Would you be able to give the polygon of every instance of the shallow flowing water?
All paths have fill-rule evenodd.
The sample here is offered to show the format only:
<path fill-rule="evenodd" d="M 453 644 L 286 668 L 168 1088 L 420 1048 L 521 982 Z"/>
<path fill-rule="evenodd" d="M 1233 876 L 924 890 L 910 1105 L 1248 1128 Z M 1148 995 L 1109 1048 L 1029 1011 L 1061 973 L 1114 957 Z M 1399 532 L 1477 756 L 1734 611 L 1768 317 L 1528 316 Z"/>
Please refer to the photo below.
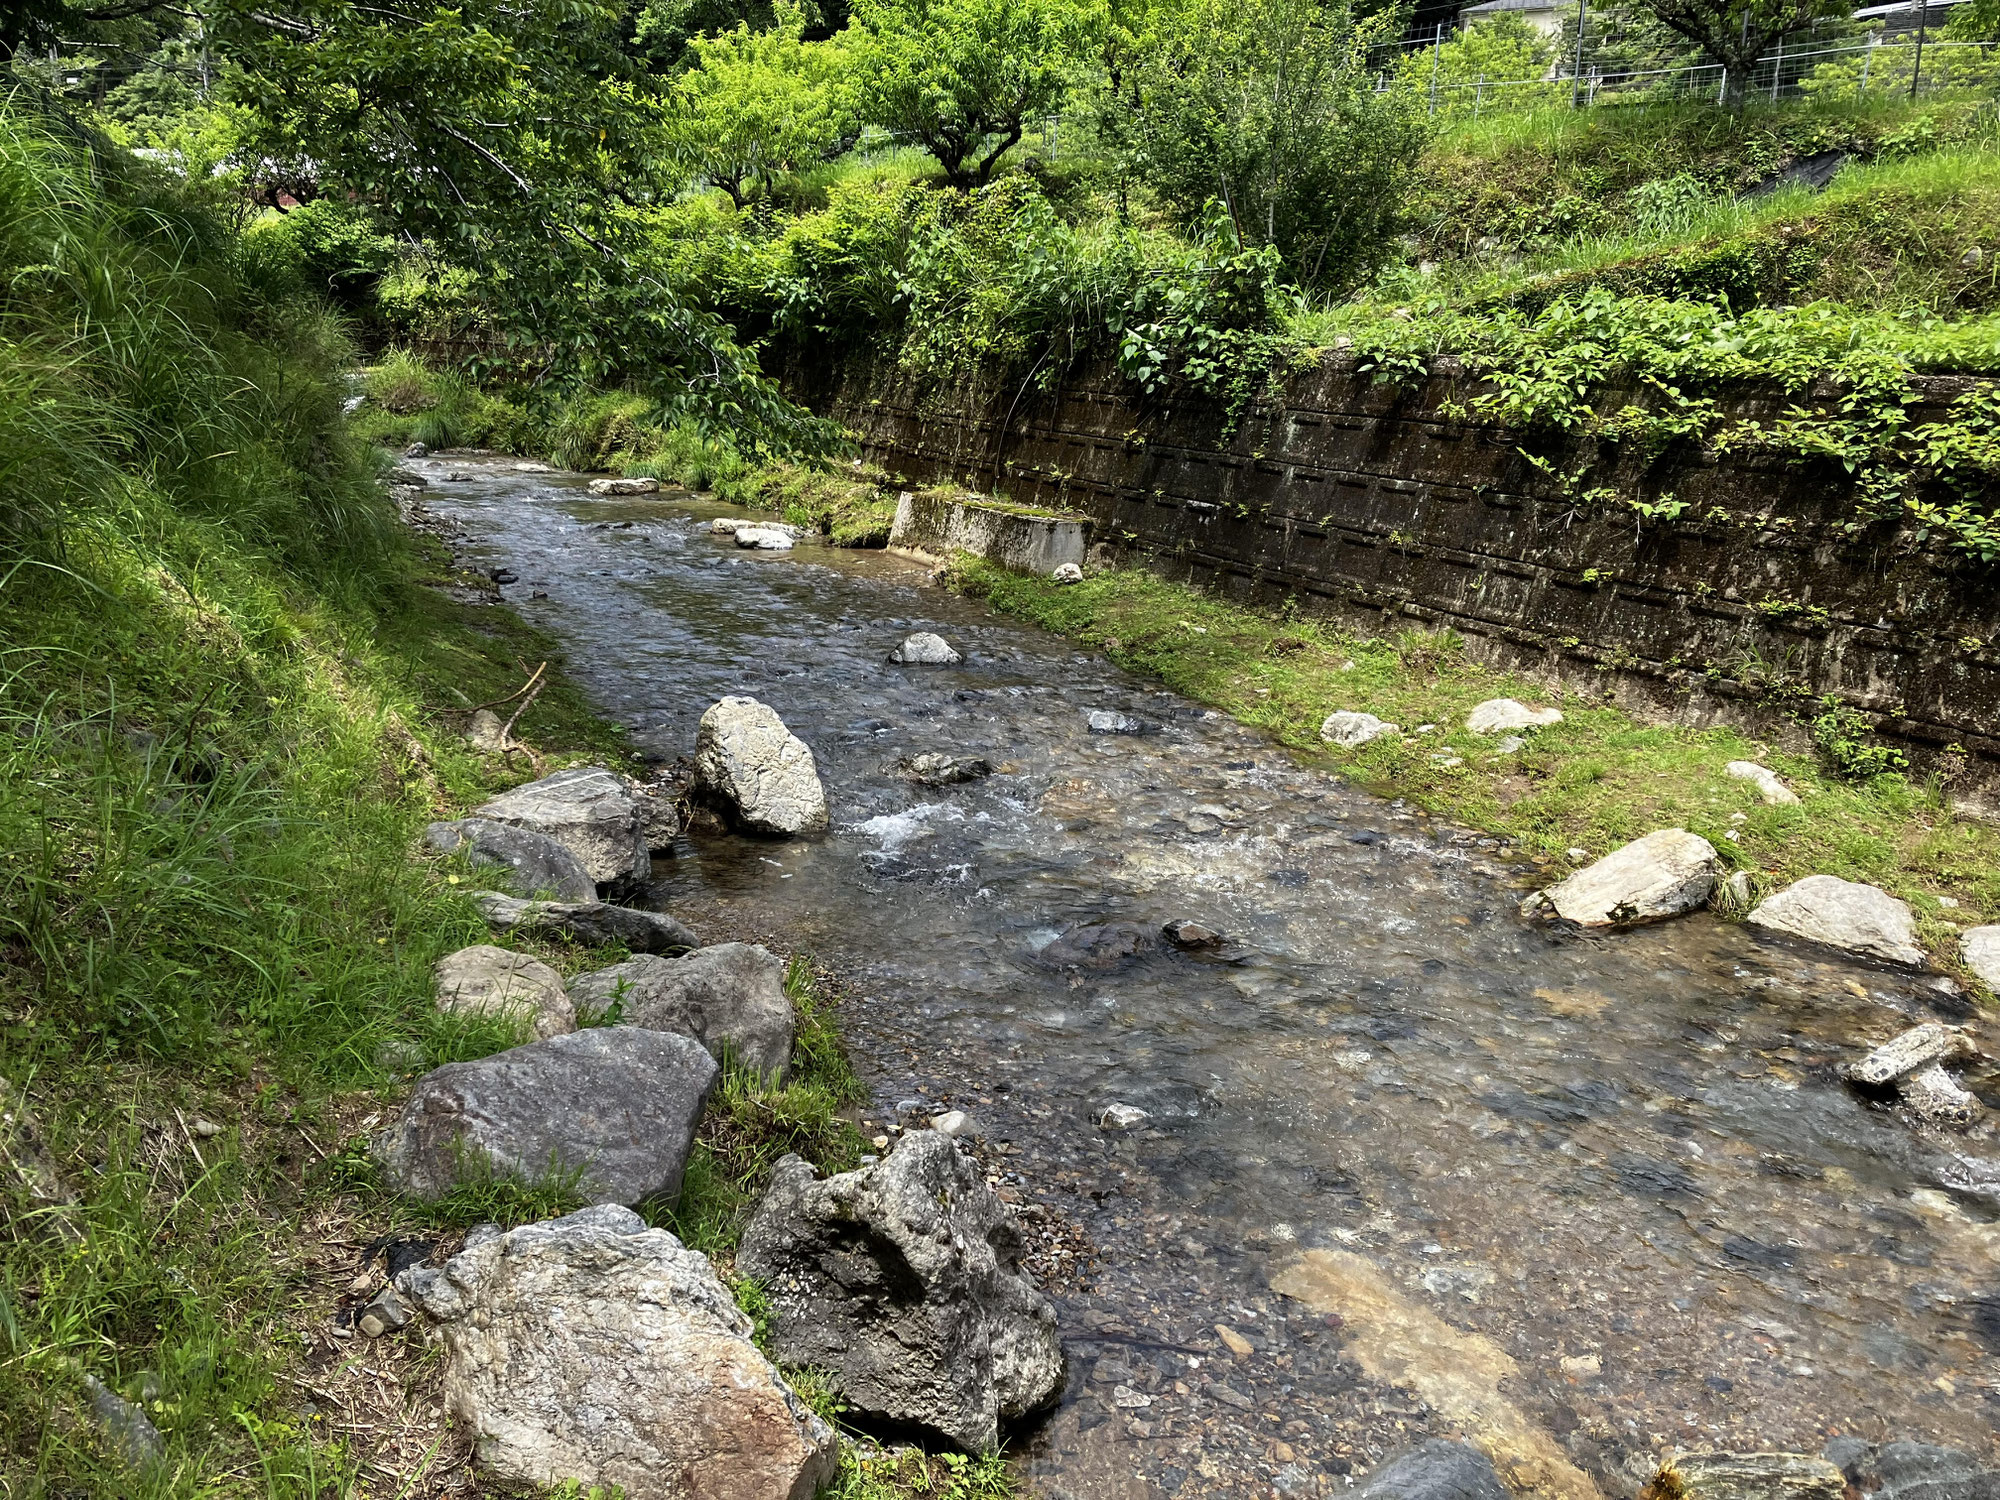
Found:
<path fill-rule="evenodd" d="M 1947 990 L 1769 942 L 1706 915 L 1593 941 L 1551 935 L 1516 916 L 1523 881 L 1476 839 L 1297 765 L 1259 734 L 1151 688 L 1097 657 L 928 585 L 923 569 L 877 552 L 744 553 L 705 528 L 724 508 L 679 495 L 598 500 L 571 477 L 457 458 L 429 463 L 431 508 L 464 526 L 471 560 L 516 570 L 508 602 L 565 641 L 572 674 L 651 751 L 688 754 L 701 711 L 726 692 L 763 698 L 813 747 L 833 807 L 834 835 L 811 845 L 697 834 L 659 867 L 661 898 L 713 941 L 745 936 L 815 953 L 856 987 L 843 1021 L 885 1126 L 968 1109 L 990 1172 L 1029 1215 L 1074 1364 L 1062 1407 L 1019 1443 L 1024 1473 L 1053 1497 L 1334 1493 L 1384 1454 L 1430 1435 L 1473 1436 L 1520 1485 L 1558 1496 L 1631 1494 L 1663 1445 L 1818 1451 L 1834 1433 L 1946 1442 L 2000 1462 L 2000 1149 L 1989 1132 L 1934 1138 L 1847 1091 L 1832 1068 L 1918 1019 L 1964 1014 Z M 1131 922 L 1148 934 L 1186 916 L 1229 935 L 1221 951 L 1187 955 L 1160 943 L 1102 970 L 1054 961 L 1047 945 L 1076 923 Z M 989 758 L 994 776 L 931 790 L 898 773 L 898 760 L 931 749 Z M 953 668 L 893 667 L 885 655 L 913 629 L 936 629 L 967 655 Z M 1093 708 L 1147 720 L 1143 735 L 1089 733 Z M 1135 1131 L 1099 1128 L 1114 1101 L 1149 1112 Z"/>

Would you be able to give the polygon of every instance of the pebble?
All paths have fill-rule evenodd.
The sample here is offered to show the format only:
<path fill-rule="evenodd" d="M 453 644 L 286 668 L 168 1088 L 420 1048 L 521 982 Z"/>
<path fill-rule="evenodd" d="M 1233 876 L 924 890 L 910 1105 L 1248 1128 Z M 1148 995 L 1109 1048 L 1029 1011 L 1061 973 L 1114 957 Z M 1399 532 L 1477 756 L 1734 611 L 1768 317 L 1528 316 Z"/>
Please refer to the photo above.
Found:
<path fill-rule="evenodd" d="M 1165 924 L 1162 929 L 1163 936 L 1174 946 L 1185 949 L 1204 949 L 1219 946 L 1223 940 L 1223 934 L 1191 919 L 1175 919 Z"/>
<path fill-rule="evenodd" d="M 1240 1333 L 1226 1325 L 1219 1323 L 1213 1326 L 1215 1333 L 1234 1358 L 1239 1360 L 1247 1358 L 1254 1353 L 1254 1345 Z"/>
<path fill-rule="evenodd" d="M 1120 1409 L 1143 1409 L 1153 1405 L 1153 1397 L 1122 1384 L 1113 1386 L 1113 1402 Z"/>
<path fill-rule="evenodd" d="M 378 1338 L 407 1326 L 411 1316 L 392 1287 L 387 1287 L 356 1317 L 356 1327 L 369 1338 Z"/>
<path fill-rule="evenodd" d="M 195 1135 L 204 1139 L 211 1139 L 221 1134 L 223 1127 L 213 1122 L 198 1117 L 192 1123 L 191 1129 Z"/>

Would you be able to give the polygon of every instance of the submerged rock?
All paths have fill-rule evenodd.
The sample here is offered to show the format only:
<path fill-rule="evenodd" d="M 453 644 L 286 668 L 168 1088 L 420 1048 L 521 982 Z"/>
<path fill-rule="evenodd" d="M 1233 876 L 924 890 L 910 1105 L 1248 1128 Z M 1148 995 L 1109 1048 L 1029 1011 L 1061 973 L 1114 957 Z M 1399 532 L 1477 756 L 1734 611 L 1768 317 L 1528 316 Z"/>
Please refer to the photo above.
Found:
<path fill-rule="evenodd" d="M 627 477 L 620 476 L 595 479 L 589 483 L 589 492 L 594 495 L 605 496 L 630 496 L 655 493 L 660 489 L 658 478 L 638 476 Z"/>
<path fill-rule="evenodd" d="M 1351 1500 L 1510 1500 L 1509 1492 L 1501 1482 L 1491 1461 L 1477 1449 L 1463 1443 L 1434 1439 L 1387 1460 L 1369 1473 L 1351 1493 Z"/>
<path fill-rule="evenodd" d="M 1725 1453 L 1711 1449 L 1671 1452 L 1642 1495 L 1642 1500 L 1842 1500 L 1846 1480 L 1839 1469 L 1826 1460 L 1812 1455 L 1780 1452 Z"/>
<path fill-rule="evenodd" d="M 782 1360 L 832 1372 L 851 1410 L 874 1420 L 919 1427 L 974 1452 L 996 1451 L 1002 1426 L 1053 1401 L 1061 1393 L 1065 1364 L 1052 1306 L 1017 1269 L 1024 1242 L 1018 1228 L 977 1168 L 944 1133 L 912 1131 L 878 1164 L 818 1181 L 810 1164 L 795 1156 L 783 1158 L 738 1250 L 737 1268 L 762 1283 L 771 1302 L 771 1345 Z"/>
<path fill-rule="evenodd" d="M 1328 715 L 1322 722 L 1319 733 L 1322 740 L 1343 748 L 1356 748 L 1382 737 L 1401 733 L 1400 727 L 1368 713 L 1355 711 L 1340 711 Z"/>
<path fill-rule="evenodd" d="M 795 1029 L 794 1008 L 784 989 L 785 962 L 759 945 L 731 943 L 696 949 L 679 958 L 643 956 L 575 978 L 570 989 L 577 1002 L 602 1010 L 619 1003 L 621 1023 L 694 1037 L 720 1062 L 727 1056 L 771 1083 L 781 1083 L 787 1074 Z"/>
<path fill-rule="evenodd" d="M 1974 1459 L 1961 1451 L 1906 1440 L 1878 1445 L 1856 1437 L 1841 1437 L 1830 1442 L 1822 1456 L 1841 1471 L 1853 1493 L 1875 1500 L 2000 1500 L 2000 1470 L 1984 1468 Z"/>
<path fill-rule="evenodd" d="M 477 892 L 472 898 L 475 905 L 495 930 L 533 932 L 559 936 L 586 947 L 620 945 L 634 952 L 663 953 L 700 947 L 700 940 L 693 931 L 669 915 L 596 901 L 578 902 L 545 902 L 520 899 L 493 892 Z"/>
<path fill-rule="evenodd" d="M 646 879 L 650 873 L 650 855 L 631 788 L 622 778 L 601 766 L 580 766 L 560 771 L 502 794 L 475 809 L 475 816 L 533 831 L 562 844 L 573 853 L 596 883 Z"/>
<path fill-rule="evenodd" d="M 926 752 L 908 758 L 901 763 L 901 768 L 913 779 L 925 785 L 938 786 L 964 783 L 983 778 L 993 773 L 993 767 L 987 759 L 972 757 L 955 757 L 937 752 Z"/>
<path fill-rule="evenodd" d="M 1899 966 L 1916 968 L 1924 965 L 1924 953 L 1915 941 L 1915 921 L 1909 906 L 1878 888 L 1825 875 L 1808 876 L 1763 901 L 1746 917 L 1751 926 Z"/>
<path fill-rule="evenodd" d="M 1475 734 L 1486 735 L 1519 731 L 1554 725 L 1563 721 L 1563 713 L 1553 708 L 1531 709 L 1514 699 L 1493 699 L 1477 704 L 1466 717 L 1466 728 Z"/>
<path fill-rule="evenodd" d="M 1716 888 L 1721 863 L 1716 851 L 1705 839 L 1681 829 L 1659 830 L 1624 846 L 1529 899 L 1522 908 L 1527 914 L 1550 913 L 1584 927 L 1626 926 L 1673 917 L 1706 906 Z"/>
<path fill-rule="evenodd" d="M 487 943 L 464 948 L 439 960 L 434 971 L 437 1009 L 461 1014 L 511 1018 L 527 1024 L 537 1038 L 544 1038 L 575 1031 L 575 1009 L 558 972 L 534 958 Z"/>
<path fill-rule="evenodd" d="M 549 893 L 566 900 L 592 901 L 597 894 L 596 883 L 580 859 L 567 846 L 539 832 L 480 817 L 428 824 L 426 835 L 427 846 L 444 854 L 464 852 L 475 867 L 511 870 L 513 886 L 526 895 Z"/>
<path fill-rule="evenodd" d="M 940 636 L 929 632 L 917 632 L 907 637 L 889 656 L 890 662 L 900 664 L 937 665 L 957 664 L 963 660 L 962 655 Z"/>
<path fill-rule="evenodd" d="M 1114 922 L 1085 924 L 1070 928 L 1034 954 L 1038 962 L 1049 967 L 1103 969 L 1113 968 L 1142 951 L 1147 943 L 1142 929 L 1131 923 Z"/>
<path fill-rule="evenodd" d="M 1128 1131 L 1136 1128 L 1152 1117 L 1148 1112 L 1135 1106 L 1122 1103 L 1111 1103 L 1099 1113 L 1098 1122 L 1101 1129 L 1109 1131 Z"/>
<path fill-rule="evenodd" d="M 1146 720 L 1120 712 L 1108 710 L 1089 710 L 1086 715 L 1086 725 L 1089 732 L 1105 734 L 1138 735 L 1152 732 L 1157 726 Z"/>
<path fill-rule="evenodd" d="M 445 1348 L 444 1395 L 447 1407 L 475 1435 L 480 1463 L 506 1480 L 543 1487 L 574 1479 L 586 1487 L 618 1486 L 629 1500 L 810 1500 L 835 1470 L 836 1436 L 793 1392 L 751 1340 L 752 1327 L 705 1257 L 623 1207 L 601 1206 L 485 1238 L 438 1269 L 412 1269 L 399 1279 L 407 1295 L 440 1324 Z"/>
<path fill-rule="evenodd" d="M 1770 805 L 1797 805 L 1800 799 L 1774 772 L 1758 763 L 1745 761 L 1732 761 L 1725 766 L 1725 774 L 1732 778 L 1748 781 L 1755 785 L 1763 801 Z"/>
<path fill-rule="evenodd" d="M 1210 949 L 1220 946 L 1223 941 L 1223 934 L 1191 919 L 1175 919 L 1165 924 L 1162 929 L 1163 936 L 1176 947 L 1186 950 Z"/>
<path fill-rule="evenodd" d="M 677 1197 L 694 1132 L 719 1070 L 711 1055 L 692 1037 L 617 1025 L 553 1037 L 478 1060 L 444 1065 L 418 1080 L 398 1120 L 374 1139 L 373 1147 L 392 1187 L 421 1198 L 439 1198 L 455 1187 L 493 1174 L 537 1181 L 575 1173 L 579 1190 L 596 1201 L 629 1204 Z"/>
<path fill-rule="evenodd" d="M 752 832 L 788 837 L 823 834 L 829 825 L 827 802 L 810 747 L 790 732 L 776 712 L 751 696 L 724 697 L 702 716 L 694 761 L 697 785 L 739 825 Z"/>

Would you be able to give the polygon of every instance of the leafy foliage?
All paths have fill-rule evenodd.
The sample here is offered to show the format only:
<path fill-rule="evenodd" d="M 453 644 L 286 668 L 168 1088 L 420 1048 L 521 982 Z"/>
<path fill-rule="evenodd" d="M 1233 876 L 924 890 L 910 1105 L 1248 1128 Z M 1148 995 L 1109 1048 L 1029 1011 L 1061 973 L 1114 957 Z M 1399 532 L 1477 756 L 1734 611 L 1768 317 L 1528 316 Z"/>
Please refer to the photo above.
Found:
<path fill-rule="evenodd" d="M 666 130 L 682 165 L 693 175 L 724 190 L 738 209 L 745 206 L 759 183 L 767 186 L 781 174 L 836 157 L 852 146 L 858 132 L 845 49 L 837 42 L 804 43 L 798 19 L 769 30 L 755 33 L 744 24 L 715 38 L 692 38 L 688 45 L 696 64 L 678 80 Z"/>

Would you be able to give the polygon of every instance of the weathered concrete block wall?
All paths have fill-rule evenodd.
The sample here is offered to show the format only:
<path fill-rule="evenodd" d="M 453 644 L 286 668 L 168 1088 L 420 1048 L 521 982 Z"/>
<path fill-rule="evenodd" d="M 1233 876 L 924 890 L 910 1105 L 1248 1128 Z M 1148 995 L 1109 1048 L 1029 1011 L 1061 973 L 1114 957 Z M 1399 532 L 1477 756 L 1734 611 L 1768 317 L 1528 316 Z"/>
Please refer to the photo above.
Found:
<path fill-rule="evenodd" d="M 1015 571 L 1047 576 L 1064 564 L 1082 564 L 1086 555 L 1088 521 L 1055 515 L 1022 513 L 1004 507 L 930 493 L 904 493 L 900 497 L 889 540 L 890 549 L 937 561 L 961 551 L 972 553 Z"/>
<path fill-rule="evenodd" d="M 1472 393 L 1448 360 L 1416 387 L 1377 385 L 1336 359 L 1292 379 L 1277 406 L 1235 422 L 1209 401 L 1148 402 L 1107 371 L 1088 372 L 1053 391 L 983 405 L 912 387 L 893 374 L 853 368 L 820 402 L 863 434 L 866 457 L 914 480 L 947 479 L 1092 516 L 1095 533 L 1237 596 L 1275 598 L 1458 630 L 1493 657 L 1555 670 L 1690 722 L 1737 721 L 1774 733 L 1793 723 L 1800 694 L 1829 694 L 1884 719 L 1880 733 L 1904 744 L 1923 768 L 1958 746 L 1972 759 L 1960 795 L 2000 780 L 2000 574 L 1891 523 L 1855 529 L 1849 487 L 1841 471 L 1754 453 L 1671 452 L 1655 459 L 1610 448 L 1543 452 L 1565 474 L 1595 456 L 1590 485 L 1614 481 L 1620 494 L 1687 502 L 1680 520 L 1642 524 L 1628 504 L 1580 501 L 1523 458 L 1521 433 L 1454 418 L 1447 405 Z M 1938 414 L 1966 383 L 1937 378 L 1922 385 L 1913 421 Z M 1770 420 L 1785 406 L 1776 392 L 1745 392 L 1736 414 Z"/>

